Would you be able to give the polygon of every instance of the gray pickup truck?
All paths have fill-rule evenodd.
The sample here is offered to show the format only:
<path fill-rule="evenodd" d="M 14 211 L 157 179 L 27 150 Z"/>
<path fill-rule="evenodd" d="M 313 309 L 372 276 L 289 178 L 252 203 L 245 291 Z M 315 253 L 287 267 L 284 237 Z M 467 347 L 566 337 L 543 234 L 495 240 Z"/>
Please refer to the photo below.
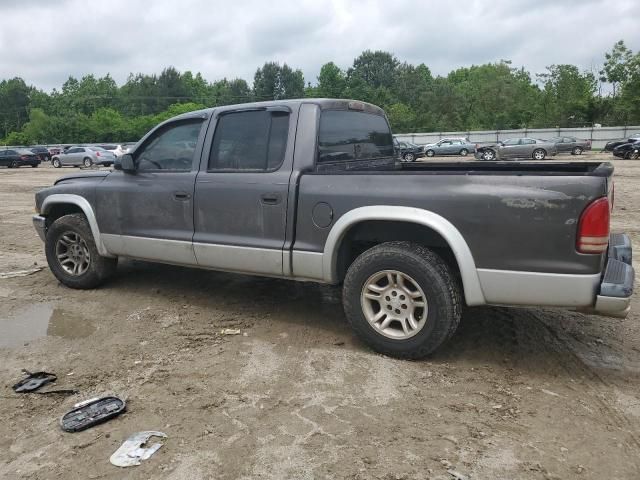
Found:
<path fill-rule="evenodd" d="M 628 315 L 634 277 L 629 236 L 609 233 L 609 221 L 613 200 L 613 167 L 608 163 L 523 163 L 501 162 L 401 163 L 396 160 L 391 132 L 384 111 L 373 105 L 350 100 L 305 99 L 226 106 L 184 114 L 160 124 L 141 139 L 132 152 L 117 159 L 114 170 L 71 174 L 36 194 L 35 228 L 44 242 L 50 270 L 66 286 L 83 289 L 97 287 L 115 272 L 118 257 L 250 274 L 342 285 L 345 314 L 356 333 L 377 352 L 405 358 L 419 358 L 432 352 L 456 331 L 463 305 L 553 306 L 621 317 Z"/>

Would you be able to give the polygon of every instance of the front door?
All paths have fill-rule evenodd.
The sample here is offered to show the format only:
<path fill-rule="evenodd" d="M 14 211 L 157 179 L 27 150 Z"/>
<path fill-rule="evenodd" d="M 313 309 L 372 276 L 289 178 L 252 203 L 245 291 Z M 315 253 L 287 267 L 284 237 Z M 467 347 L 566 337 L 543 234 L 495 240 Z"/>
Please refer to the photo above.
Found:
<path fill-rule="evenodd" d="M 283 260 L 282 255 L 285 238 L 288 189 L 292 169 L 293 145 L 297 113 L 284 107 L 259 109 L 224 111 L 217 115 L 215 130 L 208 133 L 204 151 L 202 168 L 196 180 L 195 193 L 195 217 L 194 250 L 199 265 L 217 269 L 279 276 L 283 274 Z"/>
<path fill-rule="evenodd" d="M 206 122 L 204 118 L 194 118 L 176 121 L 163 125 L 150 135 L 132 154 L 136 168 L 135 172 L 113 171 L 96 190 L 97 217 L 105 246 L 114 254 L 169 263 L 196 265 L 192 242 L 194 229 L 193 216 L 194 187 L 204 135 Z"/>

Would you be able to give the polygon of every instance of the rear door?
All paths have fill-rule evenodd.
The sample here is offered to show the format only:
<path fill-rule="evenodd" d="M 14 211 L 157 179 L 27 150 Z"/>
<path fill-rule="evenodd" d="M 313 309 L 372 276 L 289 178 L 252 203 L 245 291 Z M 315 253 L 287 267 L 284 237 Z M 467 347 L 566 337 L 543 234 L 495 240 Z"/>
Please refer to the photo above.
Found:
<path fill-rule="evenodd" d="M 195 231 L 193 239 L 196 258 L 199 265 L 217 269 L 279 276 L 283 275 L 283 247 L 285 239 L 287 203 L 290 176 L 292 172 L 293 151 L 297 113 L 284 106 L 254 109 L 241 109 L 219 112 L 214 119 L 215 127 L 207 134 L 201 168 L 196 181 L 194 213 Z"/>

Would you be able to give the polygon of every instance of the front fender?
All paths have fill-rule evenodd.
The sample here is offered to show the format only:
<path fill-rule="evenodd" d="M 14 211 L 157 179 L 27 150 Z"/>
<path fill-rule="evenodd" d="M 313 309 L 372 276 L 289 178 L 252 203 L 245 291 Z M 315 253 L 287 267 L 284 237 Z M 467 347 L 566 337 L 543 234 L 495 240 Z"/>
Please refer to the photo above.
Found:
<path fill-rule="evenodd" d="M 51 194 L 44 199 L 40 208 L 40 213 L 45 216 L 49 213 L 54 205 L 65 204 L 77 205 L 83 212 L 86 217 L 92 232 L 97 249 L 100 255 L 108 257 L 114 257 L 108 251 L 104 245 L 98 225 L 95 213 L 93 208 L 87 199 L 79 195 L 73 194 Z"/>

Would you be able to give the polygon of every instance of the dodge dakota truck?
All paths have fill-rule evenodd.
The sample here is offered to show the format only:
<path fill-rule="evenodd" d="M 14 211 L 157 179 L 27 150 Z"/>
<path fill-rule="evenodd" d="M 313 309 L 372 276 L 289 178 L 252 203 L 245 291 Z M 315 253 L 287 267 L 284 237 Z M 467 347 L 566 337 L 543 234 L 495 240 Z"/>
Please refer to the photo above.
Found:
<path fill-rule="evenodd" d="M 141 139 L 131 152 L 117 159 L 113 171 L 78 172 L 58 179 L 53 186 L 37 192 L 33 224 L 44 242 L 49 268 L 61 283 L 76 289 L 96 288 L 113 274 L 120 257 L 202 268 L 341 285 L 346 318 L 361 339 L 378 352 L 404 358 L 420 358 L 434 351 L 456 331 L 463 305 L 550 306 L 625 318 L 629 310 L 634 278 L 629 236 L 610 233 L 610 213 L 614 203 L 613 168 L 610 163 L 478 162 L 441 163 L 429 162 L 401 163 L 394 152 L 393 137 L 383 109 L 358 101 L 327 99 L 301 99 L 218 107 L 184 114 L 160 124 Z"/>

